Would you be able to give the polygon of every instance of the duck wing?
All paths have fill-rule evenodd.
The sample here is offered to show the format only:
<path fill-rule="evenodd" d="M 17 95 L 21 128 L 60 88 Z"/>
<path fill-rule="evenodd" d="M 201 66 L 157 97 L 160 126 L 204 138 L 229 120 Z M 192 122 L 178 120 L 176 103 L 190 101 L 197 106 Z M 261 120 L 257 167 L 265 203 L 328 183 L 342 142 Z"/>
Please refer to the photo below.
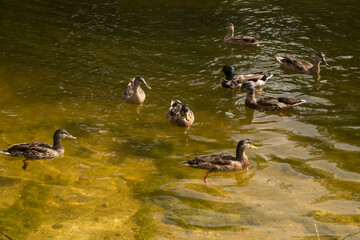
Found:
<path fill-rule="evenodd" d="M 46 148 L 50 148 L 53 146 L 47 143 L 39 142 L 31 142 L 29 143 L 25 143 L 13 144 L 9 146 L 20 148 L 29 147 L 38 146 Z"/>
<path fill-rule="evenodd" d="M 180 164 L 186 165 L 197 168 L 203 168 L 207 169 L 210 167 L 208 166 L 221 165 L 227 165 L 231 164 L 230 161 L 236 159 L 232 156 L 227 154 L 215 154 L 211 155 L 207 155 L 199 156 L 193 159 L 186 161 L 185 161 Z"/>
<path fill-rule="evenodd" d="M 267 111 L 271 111 L 285 109 L 291 109 L 298 105 L 306 102 L 305 100 L 299 99 L 295 99 L 283 97 L 276 98 L 274 97 L 264 97 L 257 100 L 257 106 L 263 110 Z"/>
<path fill-rule="evenodd" d="M 257 40 L 253 37 L 249 36 L 245 36 L 237 35 L 239 36 L 234 36 L 223 40 L 227 44 L 233 45 L 244 46 L 256 45 L 260 43 L 262 43 L 261 42 Z"/>
<path fill-rule="evenodd" d="M 293 107 L 301 104 L 306 102 L 306 100 L 300 99 L 295 99 L 284 97 L 279 97 L 278 100 L 280 104 L 282 104 L 280 103 L 286 104 L 287 107 Z"/>
<path fill-rule="evenodd" d="M 286 104 L 279 102 L 278 98 L 272 97 L 263 97 L 259 99 L 258 98 L 256 104 L 256 108 L 261 109 L 266 111 L 270 111 L 279 110 L 286 106 Z"/>
<path fill-rule="evenodd" d="M 254 37 L 241 35 L 236 35 L 238 36 L 234 36 L 232 39 L 240 41 L 243 41 L 249 43 L 254 43 L 258 42 Z"/>
<path fill-rule="evenodd" d="M 278 100 L 280 102 L 284 103 L 288 105 L 293 105 L 299 102 L 300 101 L 295 99 L 283 97 L 279 97 Z"/>
<path fill-rule="evenodd" d="M 281 61 L 285 67 L 294 71 L 301 72 L 307 71 L 314 66 L 310 63 L 304 60 L 295 58 L 290 56 L 284 56 L 284 57 Z"/>
<path fill-rule="evenodd" d="M 226 88 L 241 88 L 242 84 L 244 84 L 246 82 L 251 82 L 255 85 L 253 86 L 261 86 L 265 84 L 267 80 L 271 78 L 272 77 L 271 73 L 266 72 L 268 71 L 264 71 L 262 72 L 250 73 L 235 75 L 232 80 L 228 81 L 229 80 L 223 80 L 222 82 L 222 86 Z"/>
<path fill-rule="evenodd" d="M 124 100 L 129 98 L 133 95 L 134 91 L 134 80 L 135 79 L 131 80 L 127 86 L 123 91 L 122 93 L 122 97 Z"/>
<path fill-rule="evenodd" d="M 248 81 L 245 75 L 243 74 L 239 75 L 235 75 L 232 80 L 223 80 L 222 82 L 222 86 L 226 88 L 241 88 L 242 84 Z"/>
<path fill-rule="evenodd" d="M 267 80 L 271 78 L 273 75 L 267 71 L 263 71 L 261 72 L 245 74 L 244 78 L 246 78 L 246 79 L 254 84 L 254 86 L 258 86 L 260 81 L 261 82 L 263 82 L 259 85 L 261 85 L 265 84 Z"/>
<path fill-rule="evenodd" d="M 55 152 L 50 144 L 39 142 L 33 142 L 29 143 L 23 143 L 12 145 L 13 146 L 6 151 L 6 152 L 10 154 L 11 156 L 20 157 L 24 157 L 28 159 L 37 159 L 50 158 L 54 157 L 54 152 Z"/>
<path fill-rule="evenodd" d="M 171 105 L 168 111 L 167 115 L 167 119 L 172 122 L 174 121 L 178 121 L 179 120 L 181 116 L 180 112 L 183 105 L 180 100 L 174 100 L 176 101 L 171 101 Z"/>
<path fill-rule="evenodd" d="M 272 97 L 263 97 L 258 99 L 257 98 L 257 103 L 258 105 L 267 106 L 277 106 L 279 103 L 278 98 Z"/>

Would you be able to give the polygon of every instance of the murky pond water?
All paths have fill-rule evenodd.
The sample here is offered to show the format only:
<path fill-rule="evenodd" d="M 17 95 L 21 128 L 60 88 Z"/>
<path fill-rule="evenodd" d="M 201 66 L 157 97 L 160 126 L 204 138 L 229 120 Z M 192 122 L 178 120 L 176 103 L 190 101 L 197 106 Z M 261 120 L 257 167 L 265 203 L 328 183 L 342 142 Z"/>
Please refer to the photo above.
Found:
<path fill-rule="evenodd" d="M 0 148 L 5 149 L 8 144 L 33 141 L 51 142 L 55 129 L 64 128 L 78 140 L 64 140 L 65 154 L 60 158 L 30 162 L 27 171 L 21 169 L 22 159 L 0 156 L 0 231 L 14 239 L 274 239 L 358 239 L 360 235 L 360 118 L 360 106 L 358 99 L 360 85 L 359 48 L 360 21 L 358 16 L 359 2 L 346 0 L 309 2 L 297 1 L 166 1 L 65 1 L 25 0 L 12 1 L 6 0 L 1 3 L 0 104 Z M 244 93 L 219 87 L 223 76 L 215 73 L 225 64 L 234 66 L 237 73 L 269 69 L 275 76 L 262 89 L 263 95 L 284 96 L 306 99 L 307 103 L 286 114 L 287 119 L 278 114 L 254 111 L 244 106 Z M 237 141 L 245 137 L 250 138 L 259 149 L 247 151 L 251 164 L 246 171 L 210 174 L 208 185 L 203 184 L 204 170 L 189 168 L 178 163 L 200 155 L 223 152 L 234 154 Z M 322 69 L 320 78 L 284 71 L 276 61 L 275 55 L 288 54 L 313 62 L 314 54 L 323 50 L 330 66 Z M 189 131 L 171 125 L 165 117 L 172 99 L 179 99 L 190 106 L 195 115 L 195 122 Z M 230 20 L 234 23 L 236 32 L 255 36 L 265 42 L 258 47 L 232 49 L 222 44 L 225 30 L 218 31 Z M 139 106 L 122 102 L 121 92 L 130 79 L 138 75 L 143 76 L 153 89 L 145 89 L 147 96 L 145 103 Z"/>

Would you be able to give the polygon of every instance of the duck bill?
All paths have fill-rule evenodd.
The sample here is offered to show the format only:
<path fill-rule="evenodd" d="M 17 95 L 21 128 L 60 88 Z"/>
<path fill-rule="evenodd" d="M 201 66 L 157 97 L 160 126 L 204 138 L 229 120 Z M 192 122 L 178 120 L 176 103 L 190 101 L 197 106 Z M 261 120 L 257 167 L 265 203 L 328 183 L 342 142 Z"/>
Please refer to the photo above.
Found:
<path fill-rule="evenodd" d="M 257 147 L 251 144 L 250 147 L 252 149 L 259 149 Z"/>
<path fill-rule="evenodd" d="M 144 84 L 148 89 L 152 89 L 151 88 L 144 80 Z"/>
<path fill-rule="evenodd" d="M 190 120 L 189 115 L 189 113 L 185 113 L 184 117 L 188 122 Z"/>
<path fill-rule="evenodd" d="M 67 138 L 73 139 L 77 139 L 77 138 L 71 135 L 68 135 Z"/>
<path fill-rule="evenodd" d="M 326 61 L 325 58 L 322 58 L 322 62 L 326 65 L 324 66 L 329 66 Z"/>

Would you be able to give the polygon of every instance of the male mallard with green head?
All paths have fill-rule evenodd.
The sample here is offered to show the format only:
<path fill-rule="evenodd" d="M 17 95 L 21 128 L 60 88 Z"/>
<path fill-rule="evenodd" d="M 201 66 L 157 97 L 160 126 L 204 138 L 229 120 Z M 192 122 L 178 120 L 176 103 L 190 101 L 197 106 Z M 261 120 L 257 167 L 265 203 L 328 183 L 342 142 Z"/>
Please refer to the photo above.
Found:
<path fill-rule="evenodd" d="M 234 36 L 234 27 L 233 23 L 229 23 L 225 25 L 225 29 L 227 30 L 227 33 L 223 40 L 224 43 L 226 44 L 238 46 L 252 46 L 260 44 L 261 42 L 257 40 L 253 37 L 249 36 L 241 36 L 243 35 Z"/>
<path fill-rule="evenodd" d="M 221 82 L 222 87 L 227 88 L 241 88 L 242 84 L 246 83 L 247 82 L 251 82 L 253 83 L 255 87 L 260 87 L 266 84 L 267 80 L 269 80 L 273 75 L 270 73 L 266 71 L 260 72 L 235 75 L 234 67 L 226 65 L 222 68 L 222 72 L 226 75 L 225 79 Z"/>
<path fill-rule="evenodd" d="M 300 99 L 295 99 L 283 97 L 264 97 L 257 99 L 255 98 L 255 94 L 254 85 L 250 82 L 246 83 L 245 83 L 240 87 L 243 91 L 247 92 L 247 96 L 245 100 L 245 105 L 251 108 L 259 110 L 270 111 L 278 111 L 282 110 L 293 109 L 298 105 L 305 103 L 307 101 Z"/>
<path fill-rule="evenodd" d="M 277 61 L 281 63 L 285 68 L 296 72 L 312 74 L 319 74 L 320 72 L 320 65 L 321 61 L 325 66 L 329 66 L 328 65 L 326 61 L 324 53 L 320 52 L 315 55 L 315 60 L 314 64 L 312 64 L 304 60 L 285 55 L 286 56 L 278 56 L 276 57 Z"/>
<path fill-rule="evenodd" d="M 151 89 L 151 87 L 146 83 L 145 79 L 139 76 L 138 76 L 133 79 L 130 82 L 124 90 L 123 89 L 122 95 L 121 95 L 124 101 L 131 103 L 139 104 L 144 102 L 146 97 L 145 93 L 140 86 L 143 84 L 149 89 Z"/>
<path fill-rule="evenodd" d="M 177 126 L 184 127 L 189 127 L 193 124 L 194 120 L 194 115 L 193 113 L 188 106 L 181 103 L 181 101 L 177 100 L 173 101 L 172 99 L 171 104 L 167 114 L 167 119 L 172 123 Z"/>
<path fill-rule="evenodd" d="M 0 154 L 1 153 L 15 157 L 24 157 L 25 159 L 23 160 L 24 164 L 22 168 L 25 170 L 28 164 L 27 162 L 28 160 L 45 159 L 49 159 L 58 157 L 64 153 L 64 149 L 61 143 L 62 139 L 66 138 L 77 139 L 71 135 L 64 129 L 59 129 L 54 133 L 53 140 L 53 146 L 47 143 L 39 142 L 22 143 L 18 144 L 11 145 L 12 147 L 6 150 L 0 150 Z"/>
<path fill-rule="evenodd" d="M 203 169 L 207 169 L 208 171 L 205 176 L 204 181 L 207 184 L 208 174 L 212 172 L 238 171 L 247 168 L 250 164 L 249 160 L 244 151 L 249 148 L 256 149 L 258 148 L 252 145 L 250 139 L 243 139 L 238 142 L 236 150 L 236 156 L 234 156 L 227 154 L 220 153 L 220 154 L 207 155 L 199 156 L 193 159 L 186 161 L 180 163 L 186 165 L 190 167 Z"/>

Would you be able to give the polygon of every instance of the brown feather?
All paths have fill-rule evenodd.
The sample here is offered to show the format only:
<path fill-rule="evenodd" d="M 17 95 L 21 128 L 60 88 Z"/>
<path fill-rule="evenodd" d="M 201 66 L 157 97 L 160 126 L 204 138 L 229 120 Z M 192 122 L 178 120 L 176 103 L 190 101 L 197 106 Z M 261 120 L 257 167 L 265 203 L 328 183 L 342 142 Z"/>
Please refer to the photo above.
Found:
<path fill-rule="evenodd" d="M 168 111 L 167 115 L 167 119 L 172 123 L 177 126 L 184 127 L 188 127 L 192 125 L 194 121 L 194 116 L 193 112 L 189 109 L 188 113 L 189 117 L 189 121 L 186 120 L 181 114 L 181 109 L 183 105 L 180 100 L 176 100 L 171 102 L 171 105 Z"/>

